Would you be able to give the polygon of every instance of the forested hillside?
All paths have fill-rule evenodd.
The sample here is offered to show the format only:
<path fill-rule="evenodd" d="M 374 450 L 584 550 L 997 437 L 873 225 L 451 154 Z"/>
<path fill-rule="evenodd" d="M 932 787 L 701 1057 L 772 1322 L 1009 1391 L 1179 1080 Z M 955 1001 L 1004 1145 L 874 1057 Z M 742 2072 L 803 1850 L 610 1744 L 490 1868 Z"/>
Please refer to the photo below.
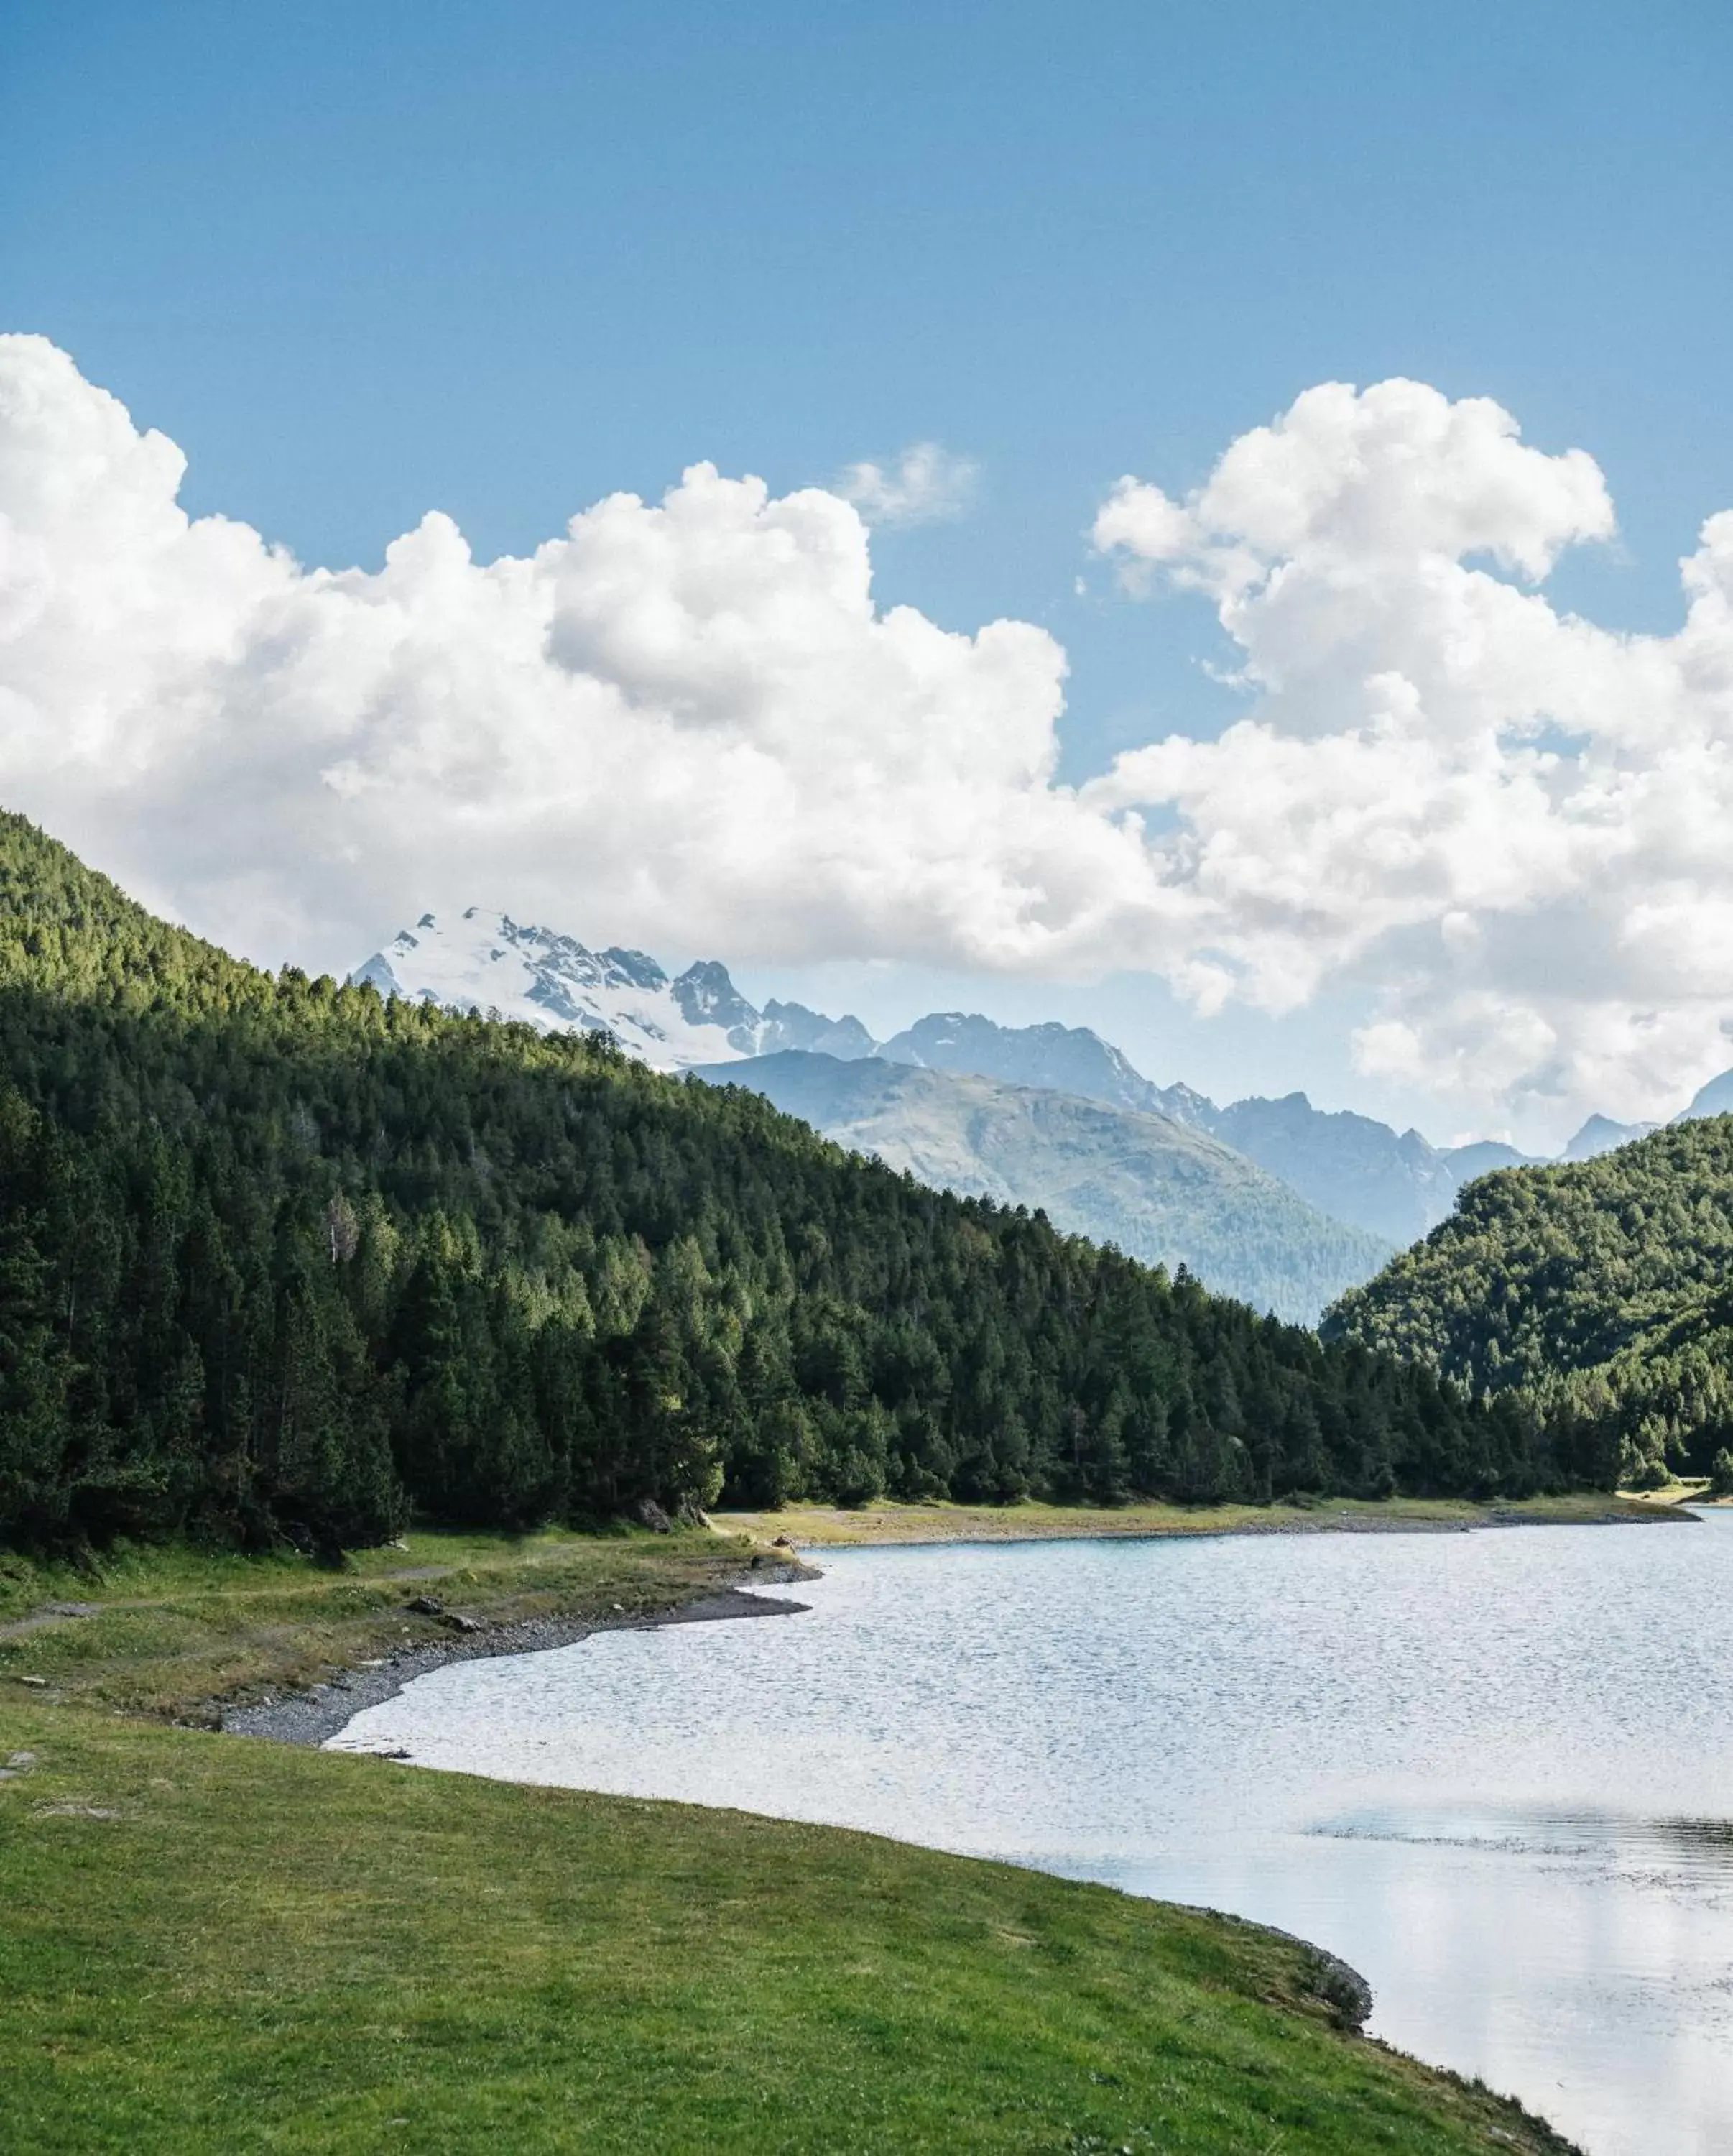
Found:
<path fill-rule="evenodd" d="M 1571 1447 L 1622 1452 L 1623 1473 L 1641 1481 L 1659 1480 L 1668 1470 L 1705 1473 L 1733 1440 L 1733 1116 L 1674 1124 L 1622 1149 L 1577 1164 L 1507 1170 L 1470 1186 L 1453 1217 L 1368 1283 L 1345 1296 L 1325 1322 L 1326 1335 L 1423 1360 L 1468 1387 L 1523 1398 L 1547 1418 Z"/>
<path fill-rule="evenodd" d="M 188 1527 L 254 1543 L 279 1535 L 327 1547 L 383 1537 L 413 1507 L 433 1521 L 514 1524 L 661 1503 L 908 1493 L 1007 1500 L 1029 1491 L 1110 1501 L 1132 1490 L 1193 1500 L 1294 1491 L 1526 1491 L 1594 1476 L 1593 1458 L 1556 1455 L 1517 1407 L 1474 1408 L 1429 1373 L 1287 1327 L 1056 1231 L 1041 1217 L 940 1194 L 832 1147 L 755 1096 L 659 1078 L 599 1039 L 544 1035 L 286 973 L 276 980 L 151 917 L 19 819 L 0 819 L 0 1536 L 43 1543 Z"/>

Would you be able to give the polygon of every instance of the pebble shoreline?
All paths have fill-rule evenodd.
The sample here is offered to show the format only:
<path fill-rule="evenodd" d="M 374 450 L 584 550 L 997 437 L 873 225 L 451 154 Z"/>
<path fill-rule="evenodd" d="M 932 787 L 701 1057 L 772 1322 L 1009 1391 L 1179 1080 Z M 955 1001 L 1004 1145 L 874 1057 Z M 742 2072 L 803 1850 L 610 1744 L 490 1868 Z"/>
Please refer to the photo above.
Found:
<path fill-rule="evenodd" d="M 654 1615 L 608 1618 L 551 1616 L 495 1625 L 397 1650 L 374 1666 L 359 1666 L 307 1691 L 223 1711 L 218 1725 L 224 1732 L 314 1748 L 322 1745 L 361 1712 L 393 1697 L 416 1678 L 450 1663 L 554 1650 L 607 1630 L 655 1630 L 671 1625 L 787 1615 L 805 1611 L 806 1604 L 729 1586 Z M 819 1576 L 813 1568 L 792 1562 L 755 1571 L 752 1581 L 779 1584 Z"/>

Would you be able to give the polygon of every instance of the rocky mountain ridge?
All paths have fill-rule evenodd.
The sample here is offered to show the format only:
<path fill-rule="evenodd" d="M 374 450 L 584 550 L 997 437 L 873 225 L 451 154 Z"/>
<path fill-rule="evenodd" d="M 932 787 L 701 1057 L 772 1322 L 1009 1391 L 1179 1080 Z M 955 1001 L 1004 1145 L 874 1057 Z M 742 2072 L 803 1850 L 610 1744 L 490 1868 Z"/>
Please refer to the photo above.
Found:
<path fill-rule="evenodd" d="M 713 1062 L 789 1050 L 809 1050 L 843 1058 L 872 1054 L 875 1044 L 857 1019 L 833 1019 L 797 1004 L 772 1001 L 760 1012 L 741 994 L 722 963 L 701 960 L 675 977 L 642 951 L 614 947 L 593 951 L 571 937 L 473 906 L 453 918 L 426 912 L 355 969 L 350 978 L 374 985 L 383 994 L 521 1020 L 540 1027 L 610 1032 L 633 1055 L 659 1071 L 675 1072 L 699 1061 Z"/>
<path fill-rule="evenodd" d="M 1254 1096 L 1222 1106 L 1184 1084 L 1157 1086 L 1092 1029 L 1053 1022 L 1014 1028 L 963 1011 L 931 1013 L 881 1043 L 853 1015 L 835 1019 L 798 1004 L 771 1000 L 760 1010 L 741 993 L 720 961 L 700 961 L 674 977 L 646 952 L 613 947 L 597 952 L 561 933 L 474 906 L 455 917 L 423 914 L 354 972 L 387 993 L 525 1019 L 536 1025 L 611 1031 L 629 1051 L 659 1070 L 674 1071 L 800 1051 L 847 1062 L 868 1059 L 1092 1101 L 1119 1111 L 1160 1117 L 1206 1134 L 1280 1180 L 1317 1212 L 1390 1245 L 1407 1245 L 1448 1218 L 1464 1185 L 1495 1169 L 1536 1164 L 1531 1158 L 1495 1139 L 1444 1148 L 1356 1111 L 1318 1110 L 1301 1091 L 1274 1099 Z M 1584 1161 L 1644 1136 L 1654 1126 L 1622 1123 L 1592 1116 L 1564 1149 L 1565 1160 Z M 1733 1070 L 1704 1088 L 1679 1119 L 1733 1107 Z"/>

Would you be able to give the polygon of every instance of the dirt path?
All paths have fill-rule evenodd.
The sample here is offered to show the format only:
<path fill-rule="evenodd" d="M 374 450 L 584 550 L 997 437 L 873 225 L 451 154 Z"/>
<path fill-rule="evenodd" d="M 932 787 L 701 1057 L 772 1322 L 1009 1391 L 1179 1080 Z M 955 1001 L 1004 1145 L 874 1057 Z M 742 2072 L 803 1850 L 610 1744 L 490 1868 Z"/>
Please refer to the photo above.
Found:
<path fill-rule="evenodd" d="M 0 1639 L 19 1636 L 58 1623 L 90 1618 L 100 1614 L 107 1604 L 64 1603 L 46 1605 L 22 1620 L 0 1626 Z"/>

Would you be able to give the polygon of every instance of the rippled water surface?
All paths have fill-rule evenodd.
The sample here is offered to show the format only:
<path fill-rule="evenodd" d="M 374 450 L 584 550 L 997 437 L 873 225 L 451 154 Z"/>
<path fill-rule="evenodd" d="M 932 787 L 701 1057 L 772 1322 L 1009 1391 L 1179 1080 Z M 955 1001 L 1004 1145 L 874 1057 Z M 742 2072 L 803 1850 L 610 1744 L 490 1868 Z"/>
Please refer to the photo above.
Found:
<path fill-rule="evenodd" d="M 687 1799 L 864 1827 L 960 1851 L 993 1855 L 1265 1920 L 1331 1946 L 1371 1979 L 1376 2034 L 1520 2096 L 1598 2156 L 1709 2156 L 1733 2144 L 1733 1512 L 1689 1525 L 966 1547 L 832 1553 L 801 1616 L 602 1635 L 553 1653 L 449 1666 L 361 1716 L 334 1743 L 357 1750 L 403 1747 L 418 1763 L 515 1779 Z"/>

